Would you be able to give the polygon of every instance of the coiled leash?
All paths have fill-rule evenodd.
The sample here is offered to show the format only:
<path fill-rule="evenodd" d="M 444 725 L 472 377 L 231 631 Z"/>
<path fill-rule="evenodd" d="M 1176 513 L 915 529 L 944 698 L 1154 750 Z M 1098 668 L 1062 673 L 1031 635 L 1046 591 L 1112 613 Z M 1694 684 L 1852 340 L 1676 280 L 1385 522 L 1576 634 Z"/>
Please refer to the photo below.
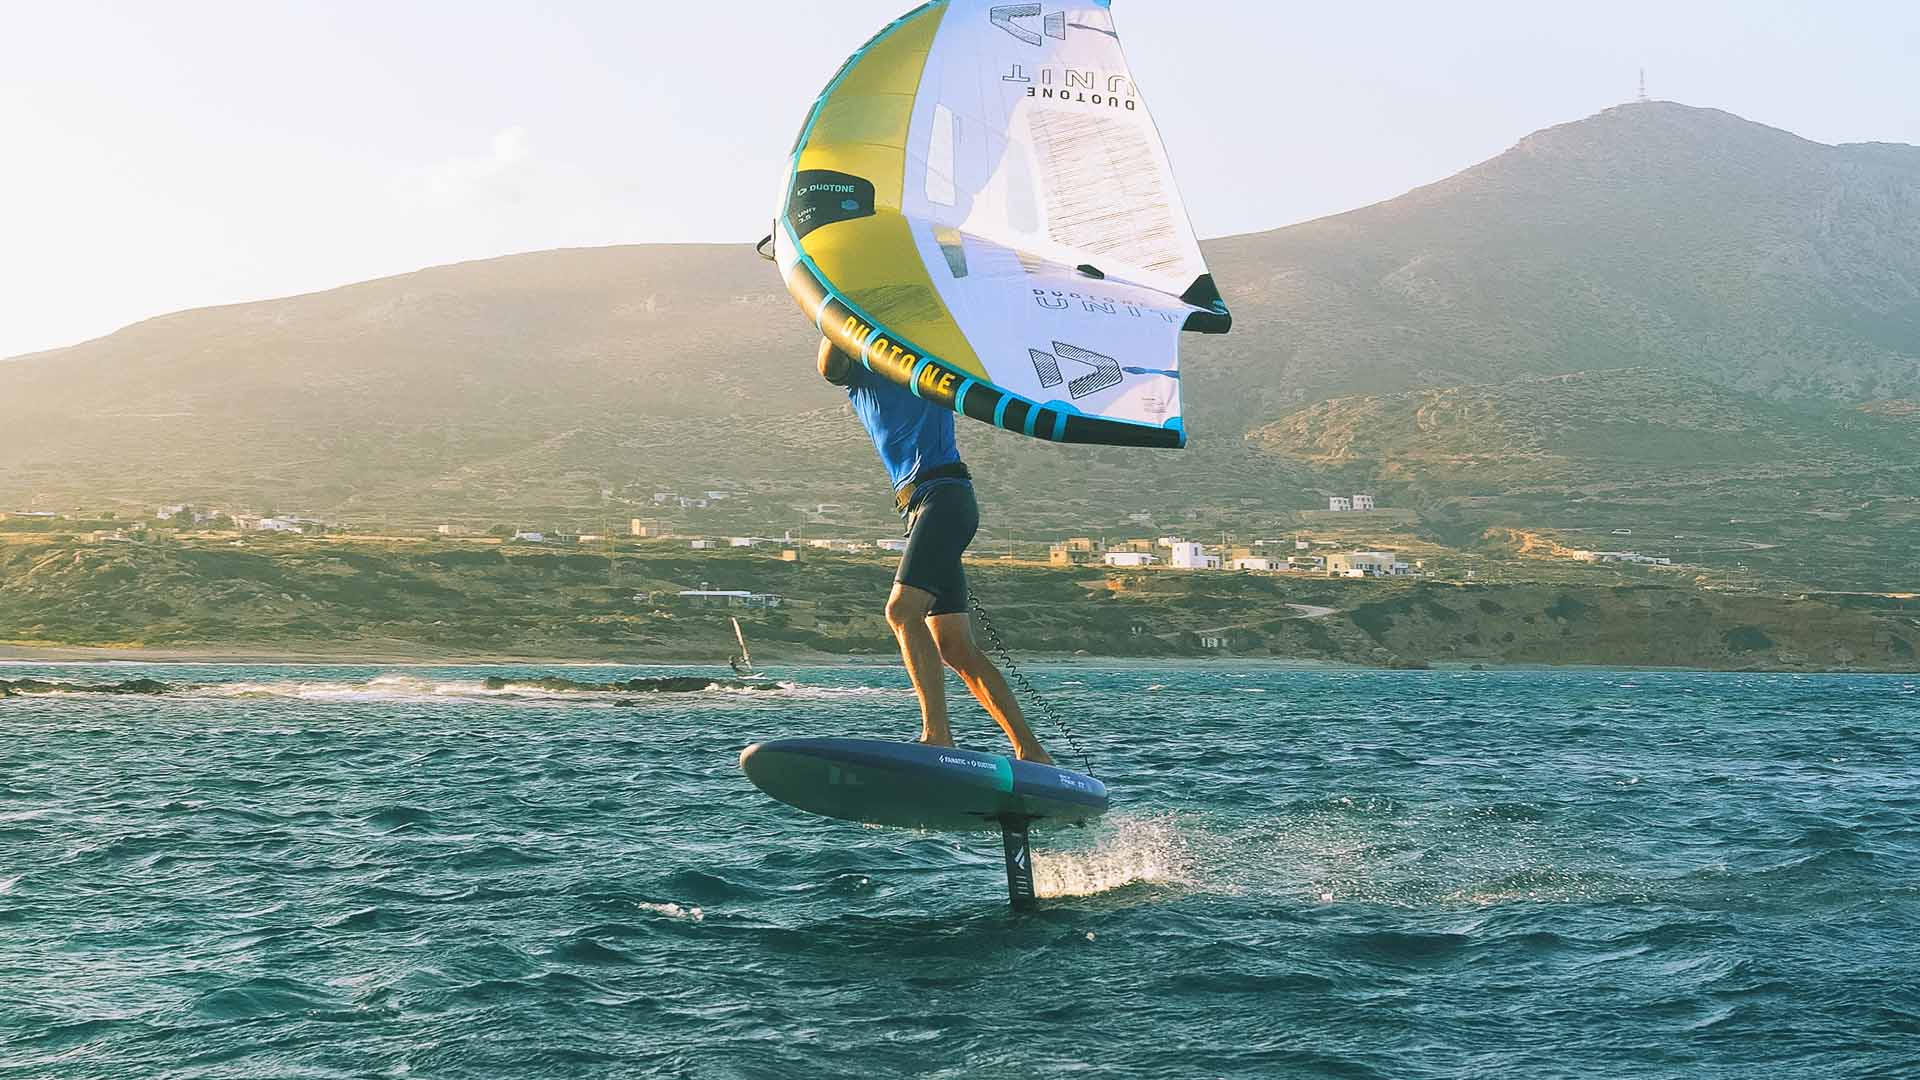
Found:
<path fill-rule="evenodd" d="M 1071 726 L 1054 711 L 1048 699 L 1044 697 L 1018 665 L 984 607 L 969 583 L 968 598 L 977 622 L 986 633 L 991 648 L 1006 673 L 1015 685 L 1052 727 L 1064 735 L 1072 752 L 1082 760 L 1083 770 L 1089 776 L 1094 775 L 1090 756 L 1080 743 Z"/>

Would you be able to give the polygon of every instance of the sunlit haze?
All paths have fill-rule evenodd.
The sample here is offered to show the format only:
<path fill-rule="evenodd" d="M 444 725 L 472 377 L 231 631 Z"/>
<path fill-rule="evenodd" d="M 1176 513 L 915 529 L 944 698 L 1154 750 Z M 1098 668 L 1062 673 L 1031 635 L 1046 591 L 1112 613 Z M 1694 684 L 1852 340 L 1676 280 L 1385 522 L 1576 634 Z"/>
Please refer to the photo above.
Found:
<path fill-rule="evenodd" d="M 69 344 L 166 311 L 308 291 L 447 262 L 553 247 L 659 242 L 752 242 L 766 231 L 785 153 L 810 101 L 842 60 L 909 0 L 736 0 L 732 3 L 114 3 L 0 2 L 0 357 Z M 1651 96 L 1728 110 L 1823 142 L 1920 141 L 1920 4 L 1635 1 L 1570 7 L 1526 3 L 1325 5 L 1118 0 L 1115 16 L 1203 237 L 1266 229 L 1378 201 L 1496 154 L 1530 131 L 1633 99 L 1643 66 Z"/>

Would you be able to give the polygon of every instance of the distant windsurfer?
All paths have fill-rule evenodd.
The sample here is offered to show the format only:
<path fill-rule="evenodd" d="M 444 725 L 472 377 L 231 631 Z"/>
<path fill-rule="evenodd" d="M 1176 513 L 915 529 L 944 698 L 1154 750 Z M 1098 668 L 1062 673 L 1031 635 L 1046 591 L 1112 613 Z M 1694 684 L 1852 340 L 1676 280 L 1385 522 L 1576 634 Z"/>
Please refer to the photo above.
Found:
<path fill-rule="evenodd" d="M 828 382 L 846 389 L 851 405 L 873 441 L 893 483 L 896 505 L 907 524 L 907 542 L 885 610 L 920 703 L 923 725 L 920 742 L 952 747 L 942 663 L 951 668 L 1012 741 L 1017 758 L 1043 763 L 1052 762 L 1027 724 L 1005 678 L 974 641 L 962 555 L 978 529 L 978 509 L 969 473 L 956 448 L 954 414 L 871 372 L 823 339 L 818 354 L 818 370 Z"/>

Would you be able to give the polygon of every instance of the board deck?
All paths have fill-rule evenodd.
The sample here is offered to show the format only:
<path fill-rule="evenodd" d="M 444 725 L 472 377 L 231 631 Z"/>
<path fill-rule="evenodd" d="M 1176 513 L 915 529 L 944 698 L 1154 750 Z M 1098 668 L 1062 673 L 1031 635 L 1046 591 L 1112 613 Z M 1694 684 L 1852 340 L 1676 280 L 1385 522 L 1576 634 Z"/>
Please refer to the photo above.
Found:
<path fill-rule="evenodd" d="M 811 813 L 875 825 L 948 831 L 994 830 L 1007 821 L 1027 822 L 1036 827 L 1089 823 L 1106 811 L 1109 799 L 1103 783 L 1085 774 L 988 753 L 913 743 L 847 738 L 789 738 L 753 744 L 741 752 L 740 765 L 754 784 L 772 798 Z"/>

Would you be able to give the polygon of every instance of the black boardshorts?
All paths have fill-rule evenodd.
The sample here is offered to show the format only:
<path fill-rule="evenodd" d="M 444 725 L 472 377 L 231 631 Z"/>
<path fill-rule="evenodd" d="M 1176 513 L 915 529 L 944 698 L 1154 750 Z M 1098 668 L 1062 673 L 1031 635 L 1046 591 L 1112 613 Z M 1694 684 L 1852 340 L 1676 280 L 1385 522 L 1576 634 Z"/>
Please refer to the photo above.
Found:
<path fill-rule="evenodd" d="M 935 597 L 929 615 L 963 613 L 969 610 L 967 585 L 961 561 L 962 555 L 975 536 L 979 523 L 978 508 L 971 482 L 957 479 L 934 482 L 907 515 L 907 541 L 895 581 L 928 592 Z"/>

